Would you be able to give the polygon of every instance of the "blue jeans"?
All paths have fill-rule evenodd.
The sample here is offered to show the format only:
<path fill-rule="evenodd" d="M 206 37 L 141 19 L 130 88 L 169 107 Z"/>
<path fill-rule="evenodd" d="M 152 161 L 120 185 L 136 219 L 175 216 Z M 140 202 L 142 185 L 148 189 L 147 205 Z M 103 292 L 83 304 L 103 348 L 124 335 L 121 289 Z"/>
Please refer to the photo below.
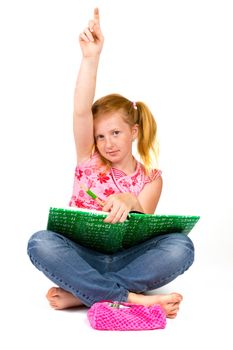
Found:
<path fill-rule="evenodd" d="M 97 252 L 82 246 L 59 234 L 54 232 L 45 230 L 35 233 L 30 239 L 28 243 L 28 254 L 35 267 L 41 271 L 52 281 L 57 285 L 80 299 L 84 305 L 89 306 L 101 300 L 127 301 L 129 292 L 141 293 L 158 288 L 172 281 L 190 267 L 194 259 L 194 247 L 192 241 L 185 234 L 175 233 L 157 236 L 147 241 L 125 250 L 110 255 Z"/>

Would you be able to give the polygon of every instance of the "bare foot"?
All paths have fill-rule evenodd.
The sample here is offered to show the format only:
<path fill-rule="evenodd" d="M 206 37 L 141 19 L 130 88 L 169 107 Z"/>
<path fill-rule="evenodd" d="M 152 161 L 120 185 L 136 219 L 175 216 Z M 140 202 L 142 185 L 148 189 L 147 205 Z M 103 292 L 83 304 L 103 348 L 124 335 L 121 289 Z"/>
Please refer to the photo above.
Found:
<path fill-rule="evenodd" d="M 163 308 L 166 314 L 167 318 L 175 318 L 179 309 L 180 302 L 181 302 L 183 298 L 181 294 L 175 293 L 168 294 L 150 295 L 136 294 L 130 292 L 128 296 L 128 302 L 139 304 L 146 306 L 150 306 L 158 304 Z"/>
<path fill-rule="evenodd" d="M 48 291 L 46 295 L 51 307 L 55 309 L 60 310 L 75 307 L 82 305 L 82 302 L 72 294 L 58 287 L 53 287 L 48 290 Z"/>

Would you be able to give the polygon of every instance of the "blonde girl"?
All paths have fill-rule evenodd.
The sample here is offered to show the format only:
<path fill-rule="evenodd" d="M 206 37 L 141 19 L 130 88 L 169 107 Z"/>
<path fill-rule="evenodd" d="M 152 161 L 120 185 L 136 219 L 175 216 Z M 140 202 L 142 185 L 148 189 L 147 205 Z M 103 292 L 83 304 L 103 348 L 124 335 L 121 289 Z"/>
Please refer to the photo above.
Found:
<path fill-rule="evenodd" d="M 74 94 L 73 130 L 77 156 L 73 190 L 69 206 L 105 211 L 109 213 L 105 221 L 113 224 L 125 221 L 130 211 L 139 211 L 145 213 L 154 213 L 161 195 L 162 185 L 161 171 L 153 167 L 157 144 L 156 136 L 157 130 L 155 119 L 145 103 L 131 100 L 119 94 L 109 94 L 94 102 L 98 66 L 104 40 L 100 25 L 99 11 L 95 8 L 94 17 L 80 35 L 79 40 L 82 53 L 82 58 Z M 175 318 L 182 300 L 182 295 L 178 293 L 164 294 L 147 294 L 147 292 L 162 287 L 176 278 L 192 265 L 194 258 L 194 248 L 190 239 L 179 232 L 158 236 L 135 246 L 110 255 L 101 253 L 84 247 L 57 233 L 45 230 L 34 233 L 28 243 L 28 254 L 35 267 L 44 273 L 57 286 L 49 289 L 46 296 L 53 309 L 65 309 L 82 305 L 89 307 L 96 302 L 103 300 L 123 301 L 146 305 L 161 304 L 169 318 Z M 84 189 L 86 186 L 98 195 L 98 201 L 88 196 Z M 137 142 L 137 148 L 140 160 L 133 155 L 133 142 Z"/>

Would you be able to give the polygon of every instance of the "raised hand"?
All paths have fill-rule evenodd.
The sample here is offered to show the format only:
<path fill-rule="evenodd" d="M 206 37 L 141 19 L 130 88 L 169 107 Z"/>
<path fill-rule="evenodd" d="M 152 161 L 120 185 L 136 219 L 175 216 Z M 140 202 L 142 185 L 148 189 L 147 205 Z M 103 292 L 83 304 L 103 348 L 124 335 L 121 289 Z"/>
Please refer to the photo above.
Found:
<path fill-rule="evenodd" d="M 84 57 L 92 57 L 100 54 L 102 50 L 104 39 L 100 26 L 100 19 L 99 12 L 98 8 L 94 8 L 94 17 L 93 19 L 89 21 L 88 25 L 79 36 L 79 41 L 82 52 Z"/>

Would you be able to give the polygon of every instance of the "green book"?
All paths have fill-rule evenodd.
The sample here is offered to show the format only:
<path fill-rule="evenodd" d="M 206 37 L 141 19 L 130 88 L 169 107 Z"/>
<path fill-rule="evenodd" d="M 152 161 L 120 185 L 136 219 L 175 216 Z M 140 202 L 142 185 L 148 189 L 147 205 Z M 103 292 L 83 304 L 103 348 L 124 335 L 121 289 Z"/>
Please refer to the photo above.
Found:
<path fill-rule="evenodd" d="M 131 212 L 125 222 L 112 224 L 103 222 L 108 213 L 99 211 L 81 209 L 72 207 L 66 208 L 50 207 L 49 211 L 47 229 L 59 233 L 84 246 L 100 252 L 111 254 L 117 251 L 128 248 L 153 237 L 157 235 L 178 232 L 185 234 L 189 233 L 200 218 L 200 216 L 182 215 L 165 215 L 147 214 Z"/>

